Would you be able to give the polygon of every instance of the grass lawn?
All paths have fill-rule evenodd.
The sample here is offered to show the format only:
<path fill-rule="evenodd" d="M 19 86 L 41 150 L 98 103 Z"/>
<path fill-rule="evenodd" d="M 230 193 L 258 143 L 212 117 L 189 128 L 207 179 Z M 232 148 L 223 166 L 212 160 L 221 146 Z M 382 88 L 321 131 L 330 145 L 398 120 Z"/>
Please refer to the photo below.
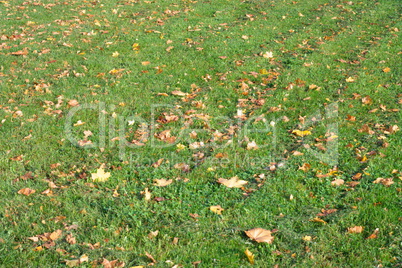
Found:
<path fill-rule="evenodd" d="M 375 0 L 343 1 L 339 0 L 279 1 L 188 0 L 60 1 L 0 1 L 0 267 L 245 267 L 402 267 L 402 70 L 402 6 L 399 0 Z"/>

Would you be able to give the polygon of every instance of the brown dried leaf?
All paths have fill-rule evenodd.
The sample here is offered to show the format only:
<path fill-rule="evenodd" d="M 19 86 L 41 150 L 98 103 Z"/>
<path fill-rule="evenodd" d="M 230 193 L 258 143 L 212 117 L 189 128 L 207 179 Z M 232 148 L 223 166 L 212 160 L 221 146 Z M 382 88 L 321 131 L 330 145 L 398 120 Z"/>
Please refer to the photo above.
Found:
<path fill-rule="evenodd" d="M 361 233 L 363 231 L 364 227 L 362 226 L 353 226 L 355 227 L 350 227 L 346 230 L 348 230 L 348 233 Z"/>
<path fill-rule="evenodd" d="M 25 188 L 21 189 L 16 193 L 28 196 L 36 192 L 36 190 L 28 188 Z"/>

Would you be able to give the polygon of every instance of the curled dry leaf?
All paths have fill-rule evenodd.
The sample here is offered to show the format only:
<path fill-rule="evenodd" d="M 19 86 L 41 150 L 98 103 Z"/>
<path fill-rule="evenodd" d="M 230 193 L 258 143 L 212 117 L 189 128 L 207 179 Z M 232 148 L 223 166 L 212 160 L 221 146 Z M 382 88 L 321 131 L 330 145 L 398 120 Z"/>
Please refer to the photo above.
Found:
<path fill-rule="evenodd" d="M 271 234 L 271 231 L 263 229 L 264 228 L 256 228 L 245 231 L 246 235 L 253 240 L 259 243 L 263 243 L 264 242 L 270 244 L 273 242 L 274 238 Z"/>
<path fill-rule="evenodd" d="M 236 176 L 230 179 L 226 179 L 220 178 L 218 179 L 218 183 L 222 184 L 230 188 L 240 188 L 244 185 L 248 183 L 248 181 L 241 180 Z"/>

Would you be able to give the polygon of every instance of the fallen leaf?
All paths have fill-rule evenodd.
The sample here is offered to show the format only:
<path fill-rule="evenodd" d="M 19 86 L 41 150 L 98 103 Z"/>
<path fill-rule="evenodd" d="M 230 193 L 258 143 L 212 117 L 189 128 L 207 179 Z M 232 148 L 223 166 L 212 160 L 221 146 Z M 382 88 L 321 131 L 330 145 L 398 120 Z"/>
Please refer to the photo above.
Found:
<path fill-rule="evenodd" d="M 157 186 L 164 187 L 172 183 L 174 181 L 171 179 L 168 180 L 164 179 L 154 179 L 154 185 Z"/>
<path fill-rule="evenodd" d="M 67 234 L 66 239 L 67 242 L 72 245 L 75 244 L 76 244 L 76 238 L 72 236 L 74 235 L 70 234 Z"/>
<path fill-rule="evenodd" d="M 248 183 L 248 181 L 241 180 L 236 176 L 229 179 L 219 178 L 218 181 L 218 183 L 222 184 L 230 188 L 240 188 L 244 185 Z"/>
<path fill-rule="evenodd" d="M 335 186 L 339 186 L 344 184 L 344 180 L 342 179 L 336 179 L 332 181 L 331 184 L 331 185 Z"/>
<path fill-rule="evenodd" d="M 79 102 L 77 100 L 73 99 L 72 99 L 68 101 L 68 105 L 72 107 L 80 105 L 79 104 Z"/>
<path fill-rule="evenodd" d="M 149 188 L 144 188 L 146 189 L 142 192 L 140 193 L 144 195 L 144 199 L 147 201 L 151 200 L 151 192 L 147 189 Z"/>
<path fill-rule="evenodd" d="M 249 262 L 253 265 L 255 263 L 254 258 L 255 258 L 254 254 L 250 251 L 248 250 L 250 249 L 246 249 L 245 252 L 244 252 L 247 257 Z"/>
<path fill-rule="evenodd" d="M 294 130 L 293 129 L 292 134 L 294 134 L 297 136 L 302 137 L 313 134 L 310 132 L 312 131 L 306 130 L 303 131 L 299 130 Z"/>
<path fill-rule="evenodd" d="M 91 173 L 92 179 L 92 180 L 98 182 L 103 182 L 107 181 L 110 176 L 111 176 L 110 172 L 104 172 L 104 168 L 102 164 L 101 167 L 97 169 L 97 173 Z"/>
<path fill-rule="evenodd" d="M 350 83 L 355 82 L 355 79 L 353 77 L 349 77 L 345 79 L 346 81 L 346 82 Z"/>
<path fill-rule="evenodd" d="M 147 252 L 145 252 L 146 256 L 154 263 L 156 263 L 157 262 L 152 255 Z"/>
<path fill-rule="evenodd" d="M 28 188 L 25 188 L 21 189 L 16 193 L 28 196 L 36 192 L 36 190 Z"/>
<path fill-rule="evenodd" d="M 388 178 L 386 179 L 382 178 L 378 178 L 374 181 L 372 182 L 377 184 L 380 183 L 384 185 L 385 186 L 389 186 L 393 184 L 394 183 L 393 178 Z"/>
<path fill-rule="evenodd" d="M 53 241 L 58 239 L 61 235 L 62 234 L 62 230 L 59 229 L 53 232 L 49 235 L 49 239 Z"/>
<path fill-rule="evenodd" d="M 151 239 L 155 238 L 159 233 L 159 232 L 157 229 L 156 231 L 152 231 L 148 234 L 148 238 Z"/>
<path fill-rule="evenodd" d="M 215 206 L 211 206 L 210 209 L 211 211 L 219 215 L 222 215 L 222 211 L 225 210 L 219 205 Z"/>
<path fill-rule="evenodd" d="M 305 163 L 300 167 L 297 169 L 302 170 L 305 172 L 307 172 L 311 167 L 311 165 L 307 163 Z"/>
<path fill-rule="evenodd" d="M 268 58 L 269 59 L 273 58 L 273 52 L 271 51 L 268 52 L 268 51 L 264 53 L 263 56 L 264 58 Z"/>
<path fill-rule="evenodd" d="M 255 141 L 251 141 L 253 142 L 249 142 L 247 145 L 246 149 L 249 150 L 257 150 L 258 148 L 258 147 Z"/>
<path fill-rule="evenodd" d="M 383 69 L 383 72 L 387 73 L 391 71 L 392 70 L 388 67 L 387 67 Z"/>
<path fill-rule="evenodd" d="M 355 227 L 350 227 L 346 230 L 348 230 L 348 233 L 361 233 L 363 231 L 364 227 L 362 226 L 353 226 Z"/>
<path fill-rule="evenodd" d="M 315 218 L 310 220 L 311 222 L 315 222 L 325 224 L 326 224 L 328 223 L 323 220 L 317 217 L 315 217 Z"/>
<path fill-rule="evenodd" d="M 181 96 L 187 96 L 188 94 L 178 90 L 175 90 L 171 92 L 172 95 Z"/>
<path fill-rule="evenodd" d="M 266 243 L 270 244 L 273 242 L 274 238 L 271 234 L 271 231 L 260 228 L 255 228 L 247 231 L 245 231 L 246 235 L 253 240 L 259 243 L 266 242 Z"/>
<path fill-rule="evenodd" d="M 109 268 L 124 267 L 125 265 L 125 263 L 123 262 L 119 262 L 118 260 L 114 260 L 110 261 L 104 258 L 101 264 L 102 264 L 104 268 Z"/>
<path fill-rule="evenodd" d="M 365 239 L 373 239 L 377 238 L 379 232 L 379 228 L 376 228 L 372 234 Z"/>
<path fill-rule="evenodd" d="M 307 241 L 312 241 L 312 237 L 310 236 L 304 236 L 302 239 L 302 240 Z"/>

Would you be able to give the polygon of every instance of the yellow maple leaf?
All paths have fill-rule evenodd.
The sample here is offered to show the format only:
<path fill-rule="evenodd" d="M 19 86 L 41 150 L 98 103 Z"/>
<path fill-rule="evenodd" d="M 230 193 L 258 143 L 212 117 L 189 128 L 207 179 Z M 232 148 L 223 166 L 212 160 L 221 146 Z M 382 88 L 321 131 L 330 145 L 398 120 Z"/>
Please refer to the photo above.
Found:
<path fill-rule="evenodd" d="M 294 134 L 297 136 L 302 137 L 313 134 L 310 132 L 312 131 L 306 130 L 303 131 L 299 130 L 294 130 L 293 129 L 292 134 Z"/>
<path fill-rule="evenodd" d="M 104 167 L 102 164 L 101 166 L 98 170 L 97 168 L 97 173 L 92 173 L 91 176 L 93 181 L 98 182 L 103 182 L 107 181 L 110 176 L 111 176 L 110 172 L 104 172 Z"/>

